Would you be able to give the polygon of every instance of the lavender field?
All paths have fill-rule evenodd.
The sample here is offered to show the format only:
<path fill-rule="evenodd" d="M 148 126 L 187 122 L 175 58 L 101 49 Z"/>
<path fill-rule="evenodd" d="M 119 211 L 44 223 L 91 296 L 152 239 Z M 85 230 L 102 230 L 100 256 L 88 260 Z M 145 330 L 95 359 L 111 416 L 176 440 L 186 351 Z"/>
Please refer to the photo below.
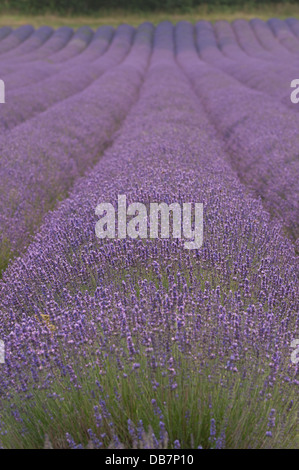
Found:
<path fill-rule="evenodd" d="M 0 366 L 0 448 L 222 449 L 298 448 L 298 367 L 299 321 L 298 272 L 299 104 L 291 102 L 291 81 L 299 78 L 299 20 L 292 18 L 211 23 L 207 21 L 151 24 L 146 22 L 135 28 L 123 23 L 117 29 L 103 25 L 97 30 L 22 26 L 17 29 L 0 27 L 0 78 L 5 86 L 5 103 L 0 103 L 0 343 L 3 357 Z M 200 249 L 185 250 L 183 239 L 142 237 L 137 223 L 135 237 L 98 239 L 94 229 L 99 218 L 94 211 L 99 203 L 110 203 L 117 209 L 118 195 L 126 195 L 128 204 L 140 202 L 148 207 L 152 203 L 203 203 L 203 243 Z"/>

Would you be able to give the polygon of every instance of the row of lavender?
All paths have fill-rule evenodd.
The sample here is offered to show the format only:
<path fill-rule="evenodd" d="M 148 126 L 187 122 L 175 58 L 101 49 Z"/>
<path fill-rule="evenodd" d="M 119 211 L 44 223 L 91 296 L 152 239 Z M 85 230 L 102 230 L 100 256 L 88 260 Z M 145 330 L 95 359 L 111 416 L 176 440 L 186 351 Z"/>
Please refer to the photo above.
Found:
<path fill-rule="evenodd" d="M 188 23 L 177 24 L 176 32 L 177 60 L 189 78 L 195 91 L 200 98 L 221 139 L 224 143 L 232 166 L 237 172 L 241 180 L 261 197 L 270 213 L 281 219 L 295 240 L 298 236 L 298 182 L 299 170 L 297 129 L 299 125 L 299 117 L 297 113 L 289 112 L 283 104 L 264 93 L 260 93 L 255 85 L 256 80 L 261 84 L 263 80 L 270 90 L 278 86 L 278 81 L 270 71 L 267 75 L 267 66 L 262 61 L 261 66 L 255 59 L 251 65 L 250 59 L 237 61 L 227 68 L 227 59 L 218 58 L 216 68 L 199 61 L 194 43 L 192 26 Z M 283 90 L 283 84 L 279 84 L 280 94 L 289 93 L 290 80 Z M 216 49 L 212 48 L 211 53 L 205 51 L 206 56 L 212 56 Z M 226 73 L 218 69 L 224 64 Z M 199 39 L 199 45 L 206 44 Z"/>
<path fill-rule="evenodd" d="M 0 28 L 0 54 L 5 58 L 23 54 L 27 54 L 27 58 L 35 58 L 46 57 L 65 47 L 74 46 L 76 38 L 82 39 L 87 44 L 92 40 L 93 34 L 92 30 L 87 27 L 81 27 L 75 35 L 72 29 L 67 27 L 62 27 L 55 31 L 51 27 L 44 26 L 35 31 L 32 26 L 26 25 L 14 30 L 8 27 L 4 27 Z M 266 24 L 263 20 L 255 19 L 248 22 L 241 20 L 236 20 L 232 22 L 232 28 L 239 40 L 239 35 L 246 37 L 250 28 L 255 36 L 253 49 L 249 51 L 250 55 L 254 55 L 257 51 L 261 58 L 269 59 L 270 55 L 267 51 L 287 57 L 289 52 L 298 54 L 297 43 L 296 41 L 299 37 L 299 22 L 294 18 L 290 18 L 284 21 L 272 18 Z M 219 25 L 224 24 L 228 25 L 227 22 L 219 21 L 214 24 L 216 32 Z M 251 48 L 250 44 L 245 44 L 244 50 Z M 242 38 L 240 42 L 243 48 Z M 244 27 L 246 31 L 242 31 Z"/>
<path fill-rule="evenodd" d="M 1 211 L 0 220 L 2 243 L 2 262 L 4 267 L 12 253 L 16 253 L 27 244 L 30 236 L 35 230 L 44 214 L 53 207 L 58 198 L 64 198 L 74 179 L 84 172 L 98 159 L 105 148 L 111 141 L 115 132 L 138 96 L 138 90 L 142 82 L 150 54 L 153 26 L 145 23 L 139 27 L 135 34 L 133 28 L 127 25 L 120 26 L 109 49 L 93 70 L 93 82 L 92 72 L 86 71 L 82 66 L 76 69 L 80 77 L 71 76 L 68 82 L 69 87 L 82 88 L 82 79 L 92 83 L 79 93 L 59 102 L 44 112 L 16 127 L 4 135 L 0 143 L 1 162 L 0 173 Z M 49 84 L 38 95 L 40 103 L 56 95 Z M 63 88 L 62 93 L 67 92 L 67 88 Z M 33 102 L 36 95 L 34 91 Z"/>
<path fill-rule="evenodd" d="M 64 30 L 52 33 L 42 28 L 34 33 L 28 26 L 19 30 L 30 37 L 8 53 L 16 34 L 12 33 L 0 41 L 4 68 L 17 67 L 12 62 L 13 58 L 25 58 L 21 73 L 7 74 L 7 104 L 1 110 L 0 126 L 3 132 L 0 141 L 1 158 L 0 179 L 1 200 L 0 223 L 1 230 L 0 269 L 5 268 L 10 257 L 21 252 L 37 229 L 44 215 L 58 200 L 65 197 L 75 178 L 96 161 L 106 146 L 113 140 L 113 136 L 137 95 L 140 82 L 138 66 L 144 75 L 146 61 L 152 49 L 150 36 L 148 31 L 146 55 L 139 49 L 140 65 L 134 60 L 134 70 L 127 74 L 126 56 L 132 57 L 143 40 L 130 26 L 121 26 L 114 32 L 110 27 L 102 27 L 94 34 L 87 28 L 82 28 L 70 39 L 70 31 Z M 257 20 L 252 21 L 252 26 L 240 20 L 232 26 L 224 22 L 218 22 L 212 27 L 209 23 L 199 22 L 195 28 L 189 23 L 181 23 L 176 26 L 174 37 L 178 61 L 188 76 L 225 145 L 228 158 L 241 180 L 260 196 L 271 214 L 281 219 L 288 233 L 296 240 L 298 234 L 298 199 L 296 195 L 298 175 L 297 140 L 298 116 L 297 112 L 288 112 L 284 105 L 292 105 L 288 95 L 290 80 L 296 75 L 292 63 L 286 64 L 285 55 L 297 57 L 279 42 L 264 23 Z M 296 22 L 290 21 L 287 38 L 298 44 Z M 278 37 L 281 24 L 278 20 L 270 23 Z M 20 86 L 23 78 L 30 80 L 32 76 L 37 77 L 34 83 Z M 263 48 L 262 44 L 272 47 L 270 52 Z M 273 57 L 282 59 L 276 63 Z M 132 46 L 134 35 L 136 44 Z"/>
<path fill-rule="evenodd" d="M 0 285 L 0 337 L 5 340 L 6 362 L 2 367 L 0 383 L 1 439 L 3 447 L 41 447 L 46 435 L 55 447 L 71 446 L 114 447 L 170 446 L 177 447 L 288 447 L 294 445 L 298 400 L 296 393 L 298 367 L 290 362 L 290 344 L 298 335 L 298 294 L 296 280 L 296 263 L 293 244 L 282 234 L 280 222 L 271 221 L 260 200 L 250 194 L 239 178 L 254 188 L 283 217 L 272 183 L 283 185 L 277 176 L 283 165 L 290 185 L 295 185 L 290 170 L 291 145 L 282 156 L 271 140 L 273 165 L 265 149 L 271 134 L 259 135 L 260 163 L 254 153 L 252 127 L 264 126 L 259 110 L 280 113 L 273 132 L 283 139 L 285 130 L 280 119 L 297 119 L 296 114 L 199 60 L 192 39 L 192 26 L 183 22 L 175 28 L 165 21 L 154 30 L 150 25 L 142 25 L 126 60 L 88 89 L 80 103 L 82 109 L 90 89 L 97 95 L 97 105 L 107 99 L 99 114 L 90 111 L 90 104 L 81 112 L 88 125 L 69 128 L 74 133 L 100 130 L 115 106 L 115 119 L 121 106 L 128 113 L 112 144 L 88 175 L 76 181 L 70 195 L 53 213 L 48 213 L 35 239 L 24 254 L 7 268 Z M 126 194 L 129 202 L 204 202 L 204 244 L 201 250 L 187 251 L 178 240 L 96 240 L 94 207 L 101 201 L 116 204 L 119 193 Z M 82 141 L 71 147 L 70 155 L 80 145 L 75 159 L 79 168 L 92 160 L 93 145 L 82 133 Z M 17 213 L 23 229 L 26 220 L 31 220 L 36 188 L 30 201 L 29 191 L 24 198 L 26 218 Z M 53 185 L 60 174 L 55 167 L 64 155 L 52 152 Z M 37 175 L 32 172 L 30 182 L 20 173 L 18 182 L 31 189 Z M 57 135 L 58 127 L 51 119 L 46 130 Z M 19 232 L 17 222 L 9 238 L 17 241 Z M 50 187 L 44 182 L 44 192 L 38 200 L 46 200 Z M 242 116 L 241 96 L 246 102 L 247 119 Z M 76 116 L 74 108 L 70 120 L 64 119 L 72 127 Z M 129 103 L 120 101 L 122 90 L 124 97 L 130 95 Z M 33 171 L 28 159 L 22 169 Z M 268 164 L 269 181 L 262 184 Z M 13 222 L 7 211 L 7 228 Z M 42 167 L 39 174 L 41 178 L 48 172 Z M 77 98 L 73 97 L 65 102 L 71 105 Z M 60 106 L 55 119 L 64 111 Z M 103 79 L 107 87 L 102 96 Z"/>
<path fill-rule="evenodd" d="M 108 26 L 102 26 L 94 34 L 87 28 L 81 28 L 72 36 L 71 30 L 62 28 L 55 31 L 52 40 L 47 43 L 30 54 L 22 52 L 13 55 L 14 60 L 10 61 L 5 60 L 2 73 L 8 77 L 9 86 L 9 90 L 11 90 L 33 84 L 50 77 L 52 75 L 60 72 L 73 65 L 87 63 L 96 59 L 105 51 L 109 44 L 114 33 L 114 29 Z M 19 70 L 21 66 L 21 74 Z"/>
<path fill-rule="evenodd" d="M 262 66 L 261 62 L 252 61 L 253 57 L 266 60 L 268 68 L 266 73 L 275 72 L 280 74 L 288 72 L 293 74 L 296 69 L 296 59 L 293 65 L 295 51 L 298 49 L 298 40 L 295 36 L 297 21 L 290 21 L 290 29 L 285 22 L 277 20 L 268 20 L 279 38 L 280 28 L 292 45 L 291 49 L 294 54 L 280 44 L 263 22 L 256 20 L 252 20 L 252 27 L 246 21 L 238 20 L 231 26 L 226 22 L 216 22 L 214 27 L 209 23 L 201 21 L 197 25 L 197 46 L 202 57 L 213 64 L 220 60 L 220 65 L 227 66 L 229 72 L 229 65 L 233 65 L 230 59 L 241 61 L 247 59 L 248 64 Z M 47 63 L 41 62 L 46 68 L 43 73 L 59 70 L 52 65 L 69 59 L 76 54 L 75 61 L 84 57 L 92 59 L 91 52 L 96 52 L 98 45 L 97 40 L 99 36 L 109 34 L 105 29 L 110 29 L 111 35 L 111 28 L 101 27 L 94 36 L 89 28 L 81 28 L 61 51 L 53 53 L 64 44 L 61 38 L 68 39 L 72 32 L 66 28 L 62 28 L 54 33 L 48 42 L 43 43 L 50 33 L 49 28 L 43 27 L 38 30 L 26 41 L 19 47 L 1 55 L 2 63 L 2 75 L 12 70 L 13 66 L 8 59 L 12 57 L 18 60 L 18 64 L 23 61 L 29 62 L 30 67 L 37 67 L 40 63 L 31 63 L 39 59 L 47 59 Z M 30 80 L 38 79 L 39 75 L 35 69 Z M 27 82 L 23 64 L 22 70 L 23 84 Z M 284 64 L 276 63 L 277 59 Z M 294 34 L 290 31 L 293 26 Z M 269 47 L 272 53 L 268 52 Z M 10 76 L 10 83 L 13 77 Z M 68 66 L 73 62 L 68 62 Z M 263 47 L 259 41 L 265 46 Z"/>

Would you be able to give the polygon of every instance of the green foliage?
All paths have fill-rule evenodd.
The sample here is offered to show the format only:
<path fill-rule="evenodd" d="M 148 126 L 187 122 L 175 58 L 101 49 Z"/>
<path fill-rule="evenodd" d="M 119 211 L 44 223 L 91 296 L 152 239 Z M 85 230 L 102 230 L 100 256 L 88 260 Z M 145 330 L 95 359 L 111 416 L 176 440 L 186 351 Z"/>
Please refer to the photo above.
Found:
<path fill-rule="evenodd" d="M 47 13 L 45 12 L 85 14 L 103 10 L 108 10 L 119 9 L 131 11 L 165 11 L 169 12 L 174 10 L 183 12 L 198 7 L 205 5 L 212 9 L 216 7 L 231 7 L 242 8 L 244 4 L 243 0 L 185 0 L 182 2 L 179 0 L 165 0 L 162 4 L 160 0 L 43 0 L 43 3 L 38 0 L 3 0 L 1 7 L 5 10 L 13 10 L 24 13 Z M 259 6 L 262 4 L 279 4 L 296 3 L 296 0 L 272 0 L 269 2 L 266 0 L 250 0 L 246 6 Z"/>
<path fill-rule="evenodd" d="M 85 358 L 73 357 L 74 372 L 78 380 L 77 386 L 68 376 L 63 377 L 53 363 L 51 369 L 51 383 L 49 388 L 31 386 L 23 393 L 27 397 L 9 395 L 6 401 L 0 404 L 0 414 L 3 421 L 0 445 L 6 449 L 31 448 L 69 448 L 66 436 L 70 433 L 75 443 L 90 449 L 89 428 L 102 443 L 103 448 L 122 448 L 113 445 L 113 438 L 117 437 L 123 448 L 142 448 L 142 442 L 133 439 L 128 429 L 128 419 L 135 429 L 141 419 L 146 434 L 151 429 L 158 439 L 160 418 L 155 406 L 161 410 L 168 439 L 162 448 L 171 449 L 176 439 L 184 450 L 201 446 L 205 449 L 215 448 L 216 442 L 211 442 L 210 431 L 211 419 L 215 418 L 216 428 L 215 441 L 225 429 L 224 447 L 232 449 L 263 448 L 299 448 L 296 433 L 296 415 L 290 408 L 290 396 L 287 384 L 281 385 L 275 384 L 262 399 L 259 391 L 264 389 L 268 371 L 263 372 L 253 364 L 239 364 L 240 372 L 221 371 L 221 382 L 210 374 L 211 370 L 220 372 L 218 358 L 206 363 L 186 357 L 174 346 L 171 351 L 179 374 L 173 377 L 166 367 L 151 368 L 144 350 L 135 357 L 140 363 L 140 369 L 132 370 L 132 364 L 125 360 L 121 368 L 115 357 L 100 355 L 101 368 L 94 363 L 95 357 L 92 351 L 84 351 Z M 267 419 L 272 409 L 278 410 L 272 437 L 267 437 Z M 123 347 L 124 355 L 128 354 L 124 341 L 120 340 L 115 343 Z M 102 418 L 98 424 L 95 413 L 96 406 Z M 174 391 L 170 388 L 170 383 L 175 378 L 177 385 Z M 251 372 L 246 380 L 243 369 L 251 368 Z M 100 406 L 104 401 L 105 409 Z"/>

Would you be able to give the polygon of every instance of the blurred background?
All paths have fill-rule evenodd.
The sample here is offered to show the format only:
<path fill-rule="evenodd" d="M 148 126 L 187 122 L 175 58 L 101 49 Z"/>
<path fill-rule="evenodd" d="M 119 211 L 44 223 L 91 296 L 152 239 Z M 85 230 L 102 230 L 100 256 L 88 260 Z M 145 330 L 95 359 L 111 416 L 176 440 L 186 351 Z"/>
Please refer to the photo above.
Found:
<path fill-rule="evenodd" d="M 0 0 L 0 26 L 8 25 L 14 27 L 29 23 L 36 27 L 46 24 L 55 27 L 66 25 L 75 28 L 84 24 L 94 27 L 104 24 L 115 26 L 124 23 L 130 23 L 133 27 L 145 21 L 150 21 L 155 24 L 167 19 L 175 23 L 181 20 L 185 20 L 195 22 L 201 19 L 212 21 L 223 20 L 232 21 L 237 18 L 251 19 L 257 17 L 264 19 L 275 17 L 283 19 L 293 16 L 299 19 L 299 0 L 270 0 L 252 0 L 248 1 L 236 0 L 166 0 L 162 2 L 158 0 L 42 0 Z"/>

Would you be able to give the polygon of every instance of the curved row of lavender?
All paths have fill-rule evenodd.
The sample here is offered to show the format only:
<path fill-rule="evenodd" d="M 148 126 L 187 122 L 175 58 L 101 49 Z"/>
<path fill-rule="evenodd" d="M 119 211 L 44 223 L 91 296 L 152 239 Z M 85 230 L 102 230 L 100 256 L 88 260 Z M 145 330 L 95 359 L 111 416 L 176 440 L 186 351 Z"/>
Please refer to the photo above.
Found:
<path fill-rule="evenodd" d="M 266 23 L 259 19 L 254 19 L 250 21 L 250 22 L 253 29 L 258 39 L 261 43 L 264 48 L 268 50 L 279 60 L 288 60 L 292 61 L 292 59 L 298 63 L 298 51 L 297 56 L 294 54 L 298 40 L 292 29 L 287 23 L 288 38 L 292 43 L 294 47 L 292 47 L 292 53 L 290 50 L 286 41 L 282 41 L 278 36 L 277 28 L 274 27 L 273 20 L 277 22 L 277 19 L 270 20 Z"/>
<path fill-rule="evenodd" d="M 7 80 L 9 90 L 30 85 L 45 79 L 58 72 L 65 70 L 65 66 L 77 65 L 75 64 L 84 60 L 87 62 L 94 59 L 101 54 L 102 45 L 100 40 L 111 40 L 112 28 L 103 26 L 94 35 L 89 28 L 81 28 L 73 35 L 71 28 L 60 28 L 52 35 L 51 39 L 44 44 L 44 47 L 40 47 L 34 53 L 28 54 L 17 55 L 17 61 L 3 61 L 2 69 L 2 77 Z"/>
<path fill-rule="evenodd" d="M 35 31 L 28 38 L 13 49 L 1 54 L 1 58 L 6 64 L 10 64 L 16 66 L 23 61 L 33 61 L 39 58 L 44 58 L 44 53 L 49 52 L 48 56 L 51 61 L 61 62 L 66 59 L 79 53 L 89 44 L 93 36 L 93 31 L 88 26 L 83 26 L 77 30 L 74 34 L 71 28 L 64 27 L 57 30 L 56 34 L 52 34 L 48 35 L 48 40 L 45 40 L 45 34 L 42 27 Z M 52 52 L 53 48 L 56 49 L 56 55 L 54 57 Z M 64 45 L 62 48 L 62 36 L 64 39 Z"/>
<path fill-rule="evenodd" d="M 1 55 L 7 52 L 12 49 L 16 48 L 24 41 L 34 33 L 34 28 L 30 25 L 24 25 L 14 30 L 10 31 L 9 34 L 6 34 L 7 30 L 1 30 L 5 33 L 0 36 L 1 40 L 0 47 L 0 55 Z"/>
<path fill-rule="evenodd" d="M 46 26 L 42 26 L 33 32 L 28 38 L 21 42 L 19 46 L 1 54 L 1 61 L 5 61 L 10 58 L 12 58 L 15 60 L 20 56 L 29 54 L 41 47 L 44 43 L 48 41 L 53 34 L 53 28 Z"/>
<path fill-rule="evenodd" d="M 67 45 L 73 35 L 73 31 L 71 28 L 63 27 L 56 30 L 48 41 L 42 46 L 38 48 L 39 54 L 34 54 L 33 56 L 30 54 L 19 57 L 17 62 L 10 62 L 2 64 L 1 73 L 9 82 L 9 88 L 12 89 L 28 85 L 48 77 L 57 70 L 60 70 L 59 64 L 52 64 L 49 62 L 51 56 L 56 54 Z M 22 58 L 26 61 L 22 64 Z"/>
<path fill-rule="evenodd" d="M 249 87 L 255 88 L 280 99 L 292 109 L 296 109 L 290 101 L 288 85 L 296 73 L 296 67 L 273 63 L 271 67 L 268 62 L 252 60 L 238 45 L 233 30 L 227 22 L 216 22 L 214 29 L 211 24 L 206 22 L 198 22 L 197 27 L 197 45 L 202 58 L 212 64 L 231 74 Z M 83 27 L 75 34 L 73 38 L 63 50 L 51 56 L 51 63 L 42 61 L 32 64 L 30 63 L 22 67 L 22 73 L 17 72 L 7 77 L 8 93 L 12 90 L 27 85 L 33 87 L 36 82 L 43 80 L 43 82 L 35 94 L 34 102 L 32 106 L 28 102 L 23 105 L 20 113 L 7 108 L 7 114 L 12 117 L 3 123 L 4 128 L 10 128 L 10 120 L 14 124 L 22 121 L 28 114 L 32 115 L 36 109 L 34 105 L 36 101 L 37 110 L 47 106 L 47 99 L 38 101 L 36 94 L 44 95 L 46 88 L 51 87 L 54 80 L 59 90 L 60 81 L 64 81 L 64 87 L 71 93 L 72 88 L 69 84 L 70 75 L 76 75 L 76 71 L 59 67 L 52 63 L 68 59 L 68 67 L 72 66 L 82 67 L 82 61 L 88 62 L 96 59 L 97 55 L 101 55 L 101 46 L 105 49 L 104 44 L 100 44 L 95 40 L 104 36 L 111 37 L 111 31 L 101 27 L 82 55 L 82 49 L 90 39 L 91 31 Z M 19 102 L 23 97 L 32 103 L 32 93 L 29 86 L 26 96 L 23 90 L 14 91 L 9 100 L 10 104 Z M 25 41 L 15 50 L 15 54 L 18 58 L 20 53 L 25 50 L 26 43 L 30 42 L 36 46 L 35 34 L 39 36 L 40 29 Z M 253 33 L 245 21 L 241 26 L 242 31 L 246 26 L 251 32 L 250 40 L 245 42 L 251 45 Z M 69 60 L 75 50 L 77 55 L 73 61 Z M 2 78 L 5 78 L 5 66 L 2 70 Z M 44 80 L 53 74 L 52 79 Z M 81 82 L 79 75 L 77 82 Z M 289 27 L 284 22 L 285 28 Z M 61 70 L 58 76 L 55 75 Z M 299 42 L 294 36 L 295 41 Z"/>
<path fill-rule="evenodd" d="M 299 21 L 297 19 L 293 18 L 289 18 L 285 20 L 290 29 L 297 38 L 299 39 Z"/>
<path fill-rule="evenodd" d="M 290 82 L 296 71 L 295 65 L 290 66 L 290 55 L 289 51 L 278 44 L 278 42 L 273 35 L 272 40 L 277 48 L 285 49 L 283 57 L 287 54 L 288 62 L 288 67 L 285 61 L 281 64 L 273 63 L 271 68 L 268 64 L 253 61 L 249 61 L 248 55 L 241 50 L 236 43 L 237 37 L 234 37 L 234 31 L 227 22 L 221 21 L 215 23 L 214 27 L 210 24 L 206 22 L 199 22 L 197 26 L 199 39 L 199 47 L 205 57 L 207 48 L 208 48 L 207 60 L 215 64 L 215 62 L 228 72 L 232 69 L 232 73 L 243 82 L 275 96 L 280 96 L 286 105 L 291 106 L 288 94 L 285 90 L 286 84 Z M 16 85 L 11 77 L 9 81 L 11 90 L 14 86 L 19 86 L 24 76 L 24 83 L 29 83 L 30 80 L 34 81 L 38 79 L 39 75 L 45 76 L 46 72 L 52 70 L 49 64 L 36 70 L 27 69 L 28 77 L 23 69 L 21 74 L 15 74 Z M 262 49 L 264 54 L 263 58 L 267 56 L 267 52 L 262 48 L 254 34 L 248 23 L 241 21 L 241 30 L 246 29 L 250 30 L 251 36 L 250 41 L 244 41 L 251 45 L 255 40 L 255 49 Z M 76 34 L 72 41 L 78 50 L 79 39 L 86 39 L 85 36 L 91 31 L 82 27 Z M 23 43 L 23 50 L 28 42 L 36 45 L 33 36 L 39 34 L 39 29 Z M 220 60 L 222 50 L 224 57 L 238 60 L 238 67 L 234 66 L 229 60 Z M 288 29 L 289 35 L 292 35 L 287 23 L 282 22 L 285 29 Z M 15 53 L 18 57 L 22 49 L 22 47 L 18 47 Z M 216 50 L 211 54 L 210 45 L 215 46 Z M 269 24 L 278 22 L 280 25 L 279 20 L 272 19 Z M 69 44 L 65 51 L 71 51 L 72 47 Z M 270 84 L 267 78 L 272 71 Z M 218 45 L 214 36 L 214 29 L 218 40 Z M 292 40 L 299 43 L 294 34 Z M 244 59 L 240 71 L 240 59 Z M 11 50 L 8 54 L 12 55 L 15 50 Z M 267 32 L 271 37 L 270 28 Z M 273 61 L 273 55 L 268 53 L 271 58 Z M 262 26 L 268 27 L 262 21 Z M 260 46 L 256 48 L 257 42 Z M 43 48 L 37 48 L 38 51 Z M 26 59 L 26 53 L 23 58 Z M 257 19 L 257 24 L 260 24 Z M 263 33 L 265 28 L 262 28 Z"/>
<path fill-rule="evenodd" d="M 12 28 L 7 26 L 5 26 L 0 28 L 0 40 L 4 39 L 7 36 L 12 32 Z"/>
<path fill-rule="evenodd" d="M 228 57 L 235 58 L 235 55 L 239 56 L 238 59 L 242 57 L 248 57 L 245 50 L 243 53 L 241 46 L 237 51 L 239 44 L 240 28 L 243 32 L 243 25 L 245 28 L 245 34 L 249 30 L 255 40 L 250 39 L 248 42 L 259 52 L 260 50 L 264 51 L 263 58 L 264 60 L 266 58 L 269 66 L 269 59 L 271 60 L 272 66 L 280 72 L 284 71 L 282 65 L 287 68 L 295 68 L 296 64 L 291 59 L 298 60 L 298 55 L 297 57 L 289 52 L 286 48 L 281 45 L 269 26 L 260 20 L 252 20 L 251 22 L 241 21 L 241 26 L 238 27 L 238 20 L 231 24 L 226 21 L 218 21 L 213 25 L 214 32 L 219 41 L 219 46 Z M 259 28 L 254 29 L 253 25 L 257 24 L 263 26 L 262 31 L 266 30 L 273 43 L 273 48 L 269 54 L 268 49 L 264 49 L 259 42 L 259 38 L 255 32 L 255 31 L 259 31 Z M 277 55 L 273 53 L 273 50 L 280 54 L 279 61 Z M 297 38 L 293 35 L 294 42 L 298 42 Z M 239 30 L 239 35 L 235 32 Z M 287 24 L 284 25 L 288 28 Z"/>
<path fill-rule="evenodd" d="M 298 405 L 296 393 L 298 367 L 290 362 L 290 343 L 298 334 L 298 294 L 294 248 L 277 223 L 272 222 L 260 201 L 248 193 L 231 166 L 222 141 L 210 122 L 210 118 L 175 59 L 173 26 L 165 21 L 155 29 L 152 57 L 138 100 L 129 113 L 112 145 L 88 175 L 77 181 L 69 197 L 53 212 L 48 214 L 38 234 L 25 253 L 7 269 L 0 284 L 0 336 L 5 341 L 6 361 L 0 368 L 1 443 L 3 447 L 145 447 L 165 448 L 290 447 L 294 446 Z M 187 251 L 181 241 L 139 239 L 136 225 L 136 239 L 114 240 L 98 240 L 95 235 L 95 208 L 99 202 L 110 202 L 117 208 L 117 194 L 126 194 L 129 202 L 204 202 L 204 244 L 200 250 Z M 178 26 L 177 40 L 179 65 L 189 65 L 182 52 L 182 37 Z M 141 56 L 137 53 L 130 62 L 130 71 L 141 66 Z M 145 48 L 149 56 L 148 36 Z M 108 99 L 114 100 L 112 88 Z"/>
<path fill-rule="evenodd" d="M 294 54 L 297 54 L 297 59 L 299 54 L 298 47 L 299 43 L 298 38 L 294 36 L 291 25 L 289 28 L 289 24 L 281 20 L 276 18 L 272 18 L 267 22 L 273 32 L 275 36 L 284 46 L 288 51 Z"/>
<path fill-rule="evenodd" d="M 249 56 L 267 61 L 272 62 L 272 66 L 279 67 L 282 71 L 281 63 L 269 50 L 264 48 L 259 38 L 255 33 L 251 23 L 245 20 L 239 19 L 232 22 L 231 26 L 236 38 L 237 42 L 240 46 Z M 290 61 L 281 57 L 282 60 L 286 66 L 290 67 Z M 287 58 L 290 55 L 286 52 Z"/>
<path fill-rule="evenodd" d="M 253 33 L 246 20 L 237 20 L 235 27 L 237 31 L 235 35 L 232 25 L 225 21 L 217 21 L 214 26 L 203 20 L 196 25 L 196 42 L 200 57 L 208 63 L 218 68 L 231 75 L 243 84 L 280 100 L 293 111 L 297 110 L 290 101 L 290 83 L 296 77 L 297 69 L 289 58 L 288 63 L 278 61 L 271 63 L 263 57 L 259 55 L 259 48 L 255 46 L 254 37 Z M 241 48 L 241 44 L 250 45 L 250 49 L 244 50 Z M 239 45 L 238 41 L 240 36 L 244 35 L 245 30 L 245 36 Z M 248 54 L 254 51 L 257 51 L 256 56 L 253 57 Z"/>
<path fill-rule="evenodd" d="M 41 59 L 46 59 L 50 56 L 56 53 L 65 47 L 70 41 L 74 37 L 74 32 L 72 28 L 66 27 L 61 27 L 54 31 L 50 38 L 42 45 L 33 51 L 17 58 L 17 62 L 13 60 L 13 55 L 7 64 L 4 64 L 4 69 L 5 73 L 10 73 L 14 71 L 20 64 L 24 66 L 23 62 L 30 61 L 32 62 L 31 66 L 35 66 L 34 65 L 33 61 Z"/>
<path fill-rule="evenodd" d="M 299 179 L 298 140 L 299 116 L 291 112 L 268 96 L 248 88 L 241 84 L 232 77 L 213 67 L 199 60 L 193 39 L 192 25 L 186 22 L 180 22 L 176 28 L 177 60 L 190 80 L 194 89 L 201 99 L 226 148 L 232 165 L 242 181 L 256 192 L 262 199 L 269 212 L 282 220 L 286 228 L 295 240 L 298 236 L 298 183 Z"/>
<path fill-rule="evenodd" d="M 131 45 L 130 39 L 133 33 L 133 29 L 126 26 L 120 26 L 116 32 L 110 48 L 107 50 L 111 37 L 111 30 L 105 28 L 97 38 L 95 47 L 91 49 L 87 48 L 85 52 L 81 54 L 54 74 L 51 74 L 49 78 L 45 78 L 26 87 L 22 87 L 15 90 L 10 90 L 10 79 L 7 80 L 6 100 L 7 104 L 1 114 L 0 123 L 0 130 L 3 131 L 9 130 L 30 118 L 48 109 L 57 102 L 62 102 L 63 100 L 84 90 L 109 69 L 121 62 L 128 52 Z M 38 75 L 37 70 L 31 71 L 30 74 Z M 45 67 L 41 67 L 44 74 L 45 72 Z M 19 79 L 23 76 L 19 75 Z"/>
<path fill-rule="evenodd" d="M 82 92 L 60 102 L 45 112 L 25 122 L 6 134 L 0 142 L 0 207 L 0 262 L 1 268 L 5 267 L 12 253 L 17 253 L 24 248 L 40 223 L 44 214 L 55 205 L 56 201 L 65 197 L 75 178 L 87 171 L 89 167 L 99 159 L 103 151 L 110 143 L 115 132 L 138 96 L 138 91 L 143 79 L 151 49 L 152 25 L 145 23 L 139 27 L 134 37 L 134 29 L 128 25 L 120 26 L 107 57 L 100 61 L 98 70 L 104 73 Z"/>

